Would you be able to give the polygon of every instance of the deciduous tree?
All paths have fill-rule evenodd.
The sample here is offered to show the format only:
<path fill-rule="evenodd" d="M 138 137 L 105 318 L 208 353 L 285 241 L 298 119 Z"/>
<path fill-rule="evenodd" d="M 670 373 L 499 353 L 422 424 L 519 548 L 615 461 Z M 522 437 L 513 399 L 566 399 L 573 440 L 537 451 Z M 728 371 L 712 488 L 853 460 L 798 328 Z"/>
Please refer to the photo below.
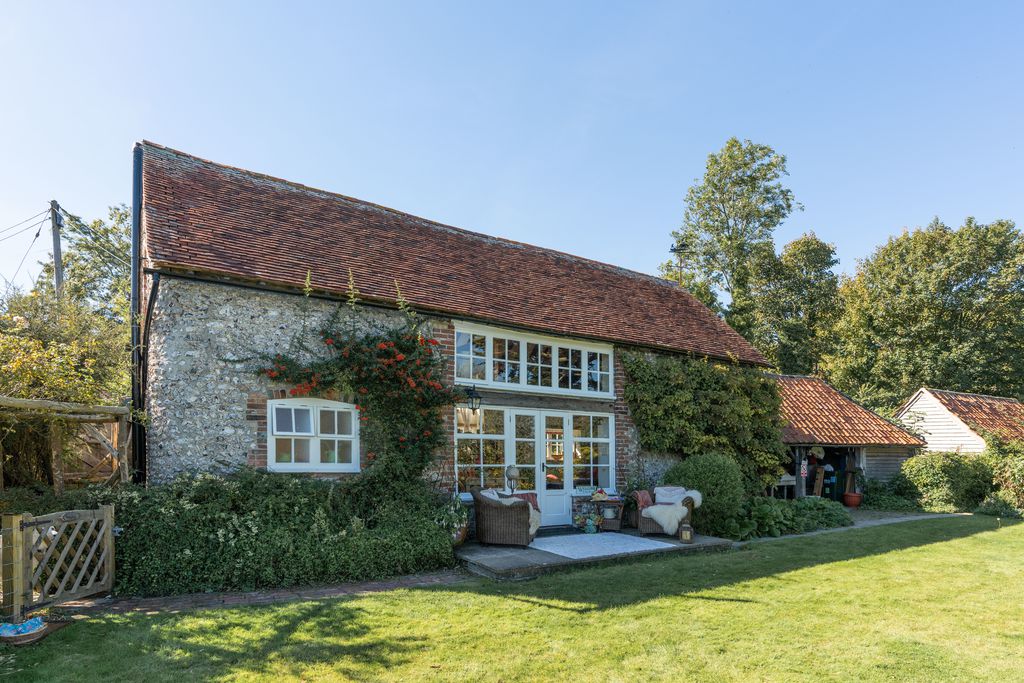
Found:
<path fill-rule="evenodd" d="M 824 360 L 826 375 L 834 385 L 871 406 L 885 411 L 893 409 L 922 385 L 946 389 L 1024 397 L 1024 237 L 1011 221 L 1000 220 L 984 225 L 969 217 L 961 228 L 953 230 L 936 219 L 927 228 L 908 231 L 890 240 L 859 265 L 856 274 L 842 283 L 840 290 L 843 312 L 835 327 L 836 347 Z"/>
<path fill-rule="evenodd" d="M 728 305 L 724 307 L 725 319 L 742 334 L 749 335 L 753 324 L 753 306 L 750 290 L 753 262 L 759 255 L 773 251 L 773 231 L 799 204 L 795 202 L 793 194 L 781 181 L 786 174 L 786 158 L 768 146 L 734 138 L 729 139 L 721 150 L 708 156 L 704 178 L 688 190 L 683 223 L 679 230 L 673 232 L 677 260 L 662 265 L 662 273 L 688 285 L 708 302 L 708 293 L 723 292 L 729 297 Z"/>

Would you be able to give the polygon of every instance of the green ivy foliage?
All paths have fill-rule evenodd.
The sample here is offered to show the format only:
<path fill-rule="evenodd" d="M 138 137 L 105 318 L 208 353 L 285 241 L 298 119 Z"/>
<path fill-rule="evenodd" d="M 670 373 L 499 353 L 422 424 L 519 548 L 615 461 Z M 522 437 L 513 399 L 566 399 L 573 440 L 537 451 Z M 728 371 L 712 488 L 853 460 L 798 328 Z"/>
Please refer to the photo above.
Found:
<path fill-rule="evenodd" d="M 635 353 L 622 355 L 627 378 L 624 396 L 639 434 L 641 447 L 649 452 L 676 454 L 684 458 L 712 451 L 727 454 L 736 461 L 742 472 L 747 493 L 755 494 L 779 479 L 788 456 L 781 438 L 782 420 L 779 411 L 781 401 L 775 380 L 755 368 L 701 359 L 661 355 L 652 357 Z"/>

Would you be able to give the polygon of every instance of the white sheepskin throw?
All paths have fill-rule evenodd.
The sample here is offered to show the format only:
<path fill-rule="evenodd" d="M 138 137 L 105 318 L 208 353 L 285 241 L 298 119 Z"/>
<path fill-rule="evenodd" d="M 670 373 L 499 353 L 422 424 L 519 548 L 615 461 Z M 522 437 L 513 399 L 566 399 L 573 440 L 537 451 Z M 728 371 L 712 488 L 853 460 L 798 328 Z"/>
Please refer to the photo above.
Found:
<path fill-rule="evenodd" d="M 680 501 L 668 505 L 658 504 L 644 508 L 641 513 L 644 517 L 652 519 L 660 525 L 665 533 L 669 535 L 674 535 L 678 530 L 680 524 L 688 516 L 688 510 Z"/>
<path fill-rule="evenodd" d="M 694 508 L 700 507 L 702 500 L 702 496 L 699 491 L 680 487 L 673 486 L 671 487 L 656 487 L 654 490 L 654 501 L 659 504 L 681 502 L 684 498 L 689 497 L 694 500 Z"/>
<path fill-rule="evenodd" d="M 541 524 L 541 514 L 531 504 L 527 503 L 529 510 L 529 533 L 532 537 L 537 531 Z M 497 500 L 506 505 L 511 505 L 521 501 L 521 499 L 513 497 L 502 497 Z"/>

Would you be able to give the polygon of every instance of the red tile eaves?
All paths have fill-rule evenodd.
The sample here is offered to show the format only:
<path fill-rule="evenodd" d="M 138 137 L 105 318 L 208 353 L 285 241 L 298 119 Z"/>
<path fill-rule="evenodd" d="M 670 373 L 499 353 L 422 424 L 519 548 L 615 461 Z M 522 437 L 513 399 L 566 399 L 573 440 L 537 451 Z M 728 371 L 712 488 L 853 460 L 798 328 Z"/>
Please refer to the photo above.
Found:
<path fill-rule="evenodd" d="M 760 353 L 688 292 L 661 279 L 568 254 L 456 228 L 341 195 L 334 194 L 201 159 L 145 141 L 143 149 L 143 255 L 145 267 L 197 272 L 252 283 L 264 283 L 293 289 L 302 288 L 308 271 L 316 290 L 341 295 L 347 290 L 350 270 L 364 299 L 394 304 L 396 280 L 406 300 L 421 310 L 564 335 L 766 365 Z"/>
<path fill-rule="evenodd" d="M 926 388 L 947 409 L 975 431 L 993 434 L 1000 438 L 1010 441 L 1024 440 L 1024 404 L 1017 399 Z"/>
<path fill-rule="evenodd" d="M 783 429 L 783 441 L 788 444 L 854 446 L 899 446 L 918 447 L 926 445 L 921 439 L 885 420 L 873 412 L 861 406 L 819 378 L 787 375 L 776 375 L 782 401 L 781 412 L 786 424 Z"/>

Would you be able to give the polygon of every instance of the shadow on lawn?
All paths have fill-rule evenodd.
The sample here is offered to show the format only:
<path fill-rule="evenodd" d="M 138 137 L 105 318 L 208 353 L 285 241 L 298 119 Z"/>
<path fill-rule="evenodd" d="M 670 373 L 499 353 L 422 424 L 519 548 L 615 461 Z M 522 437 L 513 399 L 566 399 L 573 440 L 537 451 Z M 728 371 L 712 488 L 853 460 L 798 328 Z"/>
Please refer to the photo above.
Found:
<path fill-rule="evenodd" d="M 176 616 L 164 623 L 151 622 L 150 632 L 141 654 L 172 662 L 184 675 L 210 679 L 223 674 L 307 678 L 311 668 L 323 665 L 333 677 L 343 677 L 347 680 L 363 680 L 368 670 L 380 670 L 402 664 L 428 646 L 424 639 L 390 634 L 385 637 L 375 636 L 367 622 L 366 612 L 342 601 L 331 600 L 252 608 L 245 608 L 251 616 L 241 628 L 230 611 L 213 610 Z M 113 630 L 124 616 L 106 616 L 93 618 Z"/>
<path fill-rule="evenodd" d="M 976 516 L 911 522 L 755 544 L 733 552 L 679 556 L 645 557 L 600 567 L 553 574 L 518 583 L 501 583 L 488 580 L 423 590 L 466 591 L 499 597 L 554 609 L 584 613 L 633 605 L 668 596 L 687 599 L 732 602 L 758 602 L 750 599 L 695 595 L 699 592 L 757 579 L 769 579 L 780 582 L 795 581 L 784 573 L 819 565 L 840 562 L 949 541 L 996 529 L 998 524 L 994 518 Z M 579 572 L 587 572 L 586 580 L 580 580 Z"/>

